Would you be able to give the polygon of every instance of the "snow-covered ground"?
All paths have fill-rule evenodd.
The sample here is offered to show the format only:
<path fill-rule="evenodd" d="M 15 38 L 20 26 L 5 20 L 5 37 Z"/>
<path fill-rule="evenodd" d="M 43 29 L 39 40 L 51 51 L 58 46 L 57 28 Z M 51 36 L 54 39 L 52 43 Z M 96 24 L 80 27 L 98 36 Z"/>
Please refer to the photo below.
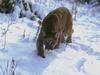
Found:
<path fill-rule="evenodd" d="M 16 74 L 14 75 L 100 75 L 100 45 L 100 16 L 99 18 L 100 14 L 96 12 L 96 14 L 93 13 L 93 14 L 89 12 L 90 9 L 87 4 L 86 6 L 82 6 L 78 7 L 77 21 L 74 21 L 74 29 L 73 38 L 72 36 L 73 41 L 72 43 L 67 45 L 65 44 L 60 44 L 60 45 L 59 49 L 56 49 L 52 51 L 45 51 L 46 58 L 44 59 L 40 57 L 37 56 L 36 50 L 36 42 L 37 41 L 33 40 L 35 36 L 37 31 L 38 25 L 37 21 L 32 21 L 26 18 L 24 18 L 18 19 L 18 12 L 19 10 L 14 13 L 11 15 L 0 14 L 0 75 L 5 75 L 1 73 L 4 72 L 7 64 L 8 59 L 9 60 L 11 61 L 12 57 L 16 62 L 17 65 L 16 70 Z M 56 8 L 62 6 L 68 7 L 70 10 L 72 5 L 68 2 L 64 1 L 59 2 L 61 3 L 56 2 L 56 3 L 51 0 L 45 3 L 45 6 L 42 1 L 41 4 L 36 3 L 36 8 L 35 10 L 39 11 L 39 15 L 40 13 L 43 19 L 47 13 Z M 7 29 L 7 33 L 5 35 L 5 33 Z M 4 46 L 5 42 L 7 44 Z M 39 8 L 42 7 L 43 9 Z M 9 28 L 8 26 L 9 24 Z M 6 41 L 5 39 L 6 37 Z"/>

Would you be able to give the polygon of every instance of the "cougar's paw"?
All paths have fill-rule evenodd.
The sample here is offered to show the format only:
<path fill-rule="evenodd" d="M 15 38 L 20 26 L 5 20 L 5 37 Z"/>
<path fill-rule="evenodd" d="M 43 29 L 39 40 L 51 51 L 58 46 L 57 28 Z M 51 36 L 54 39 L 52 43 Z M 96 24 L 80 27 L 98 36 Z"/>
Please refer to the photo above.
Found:
<path fill-rule="evenodd" d="M 43 54 L 38 53 L 37 55 L 43 58 L 45 58 L 45 55 Z"/>

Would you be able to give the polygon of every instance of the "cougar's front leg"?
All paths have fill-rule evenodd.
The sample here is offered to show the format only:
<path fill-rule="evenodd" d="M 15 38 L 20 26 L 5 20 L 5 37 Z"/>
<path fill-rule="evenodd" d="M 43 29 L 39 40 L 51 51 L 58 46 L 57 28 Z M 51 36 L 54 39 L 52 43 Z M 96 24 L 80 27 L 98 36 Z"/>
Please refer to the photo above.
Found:
<path fill-rule="evenodd" d="M 61 43 L 64 43 L 65 41 L 64 34 L 62 34 L 61 37 Z"/>
<path fill-rule="evenodd" d="M 72 43 L 72 37 L 73 29 L 69 34 L 66 40 L 66 43 Z"/>
<path fill-rule="evenodd" d="M 61 42 L 61 35 L 58 35 L 58 39 L 57 37 L 55 48 L 59 48 L 59 46 Z"/>
<path fill-rule="evenodd" d="M 72 43 L 72 38 L 71 40 L 72 36 L 71 35 L 67 37 L 69 38 L 66 39 L 66 43 Z"/>
<path fill-rule="evenodd" d="M 42 39 L 41 41 L 41 37 L 38 37 L 36 45 L 37 47 L 37 55 L 43 58 L 45 58 L 44 52 L 43 41 Z"/>
<path fill-rule="evenodd" d="M 56 44 L 54 48 L 54 49 L 59 48 L 60 40 L 59 38 L 56 42 Z"/>

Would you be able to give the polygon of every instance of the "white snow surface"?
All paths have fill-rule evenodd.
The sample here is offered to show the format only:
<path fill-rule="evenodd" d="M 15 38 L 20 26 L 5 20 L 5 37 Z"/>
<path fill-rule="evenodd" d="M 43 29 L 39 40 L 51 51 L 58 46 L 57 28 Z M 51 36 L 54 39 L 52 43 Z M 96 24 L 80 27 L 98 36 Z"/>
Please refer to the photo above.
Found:
<path fill-rule="evenodd" d="M 37 21 L 32 21 L 26 18 L 23 18 L 19 19 L 18 16 L 20 10 L 17 6 L 15 11 L 12 15 L 10 14 L 6 15 L 0 13 L 0 75 L 3 75 L 2 72 L 1 66 L 5 68 L 6 63 L 8 60 L 15 59 L 17 65 L 16 70 L 16 74 L 14 75 L 100 75 L 100 16 L 99 18 L 100 14 L 97 12 L 95 12 L 95 16 L 91 11 L 92 9 L 89 8 L 88 5 L 82 6 L 80 5 L 78 8 L 77 20 L 76 21 L 72 20 L 74 21 L 73 27 L 74 31 L 72 38 L 72 40 L 73 42 L 67 45 L 63 43 L 61 45 L 60 43 L 59 49 L 55 49 L 52 51 L 45 51 L 46 58 L 45 59 L 38 56 L 37 55 L 36 42 L 37 41 L 33 40 L 35 36 L 37 31 L 38 25 Z M 54 2 L 53 0 L 40 0 L 44 2 L 38 2 L 39 0 L 36 0 L 35 7 L 34 9 L 44 18 L 49 12 L 58 7 L 63 6 L 67 7 L 71 11 L 72 4 L 68 2 L 66 2 L 66 0 L 58 2 L 55 0 L 57 2 Z M 7 26 L 9 25 L 10 23 L 10 25 L 6 34 L 5 36 L 4 34 L 7 29 Z M 4 49 L 5 37 L 6 35 L 6 44 Z M 25 33 L 25 38 L 24 35 L 24 31 Z M 45 1 L 46 1 L 48 2 L 45 3 Z"/>

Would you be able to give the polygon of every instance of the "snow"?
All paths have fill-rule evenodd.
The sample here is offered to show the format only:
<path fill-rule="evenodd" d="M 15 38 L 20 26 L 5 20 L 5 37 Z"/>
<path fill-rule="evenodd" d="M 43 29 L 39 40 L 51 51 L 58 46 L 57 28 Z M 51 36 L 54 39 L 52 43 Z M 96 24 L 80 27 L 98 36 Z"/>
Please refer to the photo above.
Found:
<path fill-rule="evenodd" d="M 90 11 L 88 11 L 90 9 L 88 5 L 83 6 L 80 5 L 78 8 L 77 20 L 75 21 L 74 22 L 74 29 L 73 38 L 72 36 L 73 42 L 70 44 L 60 44 L 59 49 L 55 49 L 52 51 L 45 51 L 46 58 L 44 59 L 40 57 L 37 56 L 36 42 L 34 39 L 35 36 L 37 31 L 38 25 L 37 20 L 35 21 L 30 20 L 27 18 L 23 18 L 19 19 L 18 16 L 18 15 L 20 11 L 19 7 L 16 7 L 15 13 L 6 15 L 0 13 L 0 75 L 2 75 L 2 72 L 1 65 L 4 69 L 2 70 L 5 70 L 6 64 L 7 66 L 7 61 L 12 59 L 13 58 L 16 62 L 17 65 L 16 70 L 16 74 L 14 75 L 100 75 L 100 45 L 99 47 L 100 43 L 100 20 L 98 12 L 96 12 L 95 16 L 92 12 L 91 14 L 92 6 Z M 64 1 L 61 1 L 59 2 L 55 0 L 55 2 L 52 0 L 45 0 L 47 1 L 45 5 L 44 3 L 46 1 L 40 0 L 44 2 L 39 2 L 36 0 L 37 2 L 33 2 L 35 7 L 34 11 L 38 11 L 38 14 L 43 18 L 51 11 L 56 8 L 62 6 L 68 7 L 70 10 L 71 11 L 72 4 L 68 2 Z M 7 35 L 4 35 L 3 34 L 7 28 L 7 26 L 9 25 L 10 23 L 10 25 L 6 34 Z M 6 36 L 6 44 L 4 49 L 5 40 L 5 37 Z M 52 3 L 49 5 L 47 4 Z"/>

